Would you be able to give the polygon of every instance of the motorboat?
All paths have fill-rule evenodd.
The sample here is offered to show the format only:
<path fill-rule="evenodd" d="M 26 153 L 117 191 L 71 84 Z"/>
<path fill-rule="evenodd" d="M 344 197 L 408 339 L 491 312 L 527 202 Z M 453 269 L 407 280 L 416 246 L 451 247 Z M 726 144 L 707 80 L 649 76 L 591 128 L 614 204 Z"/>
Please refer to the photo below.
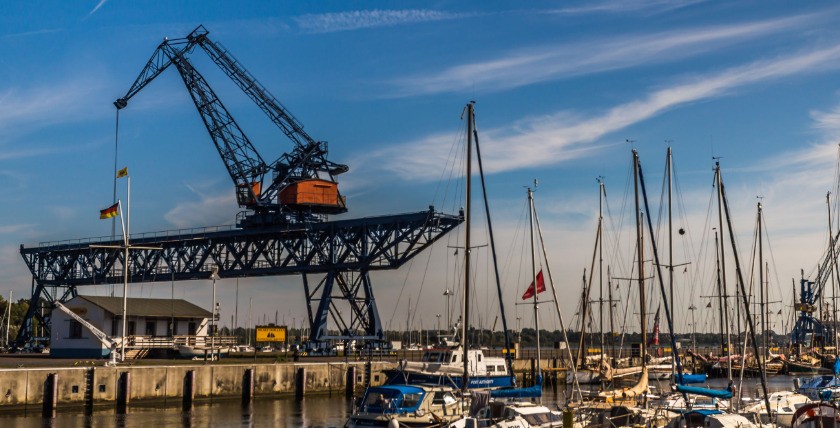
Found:
<path fill-rule="evenodd" d="M 386 384 L 394 385 L 409 384 L 428 384 L 445 385 L 460 387 L 464 369 L 463 348 L 459 345 L 448 347 L 439 347 L 424 351 L 420 362 L 402 361 L 397 368 L 384 371 L 387 379 Z M 513 387 L 513 379 L 504 358 L 492 357 L 486 357 L 481 349 L 470 349 L 467 353 L 470 371 L 468 389 L 491 389 Z"/>
<path fill-rule="evenodd" d="M 468 400 L 462 399 L 459 391 L 448 386 L 434 385 L 385 385 L 374 387 L 369 387 L 361 398 L 352 415 L 345 424 L 344 428 L 405 426 L 412 427 L 440 427 L 462 418 L 469 411 Z"/>

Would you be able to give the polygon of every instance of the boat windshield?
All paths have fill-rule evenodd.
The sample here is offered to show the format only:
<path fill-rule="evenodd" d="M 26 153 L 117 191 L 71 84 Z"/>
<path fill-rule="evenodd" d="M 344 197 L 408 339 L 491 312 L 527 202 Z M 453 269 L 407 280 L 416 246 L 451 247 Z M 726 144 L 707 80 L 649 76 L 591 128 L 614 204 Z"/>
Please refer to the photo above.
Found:
<path fill-rule="evenodd" d="M 409 388 L 412 390 L 405 390 L 386 388 L 372 388 L 365 396 L 362 406 L 365 412 L 376 413 L 388 413 L 409 411 L 413 411 L 417 409 L 421 403 L 425 393 L 420 388 Z"/>
<path fill-rule="evenodd" d="M 421 362 L 439 363 L 448 362 L 449 358 L 448 353 L 442 352 L 426 352 L 421 358 Z"/>
<path fill-rule="evenodd" d="M 539 426 L 545 424 L 556 422 L 560 422 L 561 418 L 560 416 L 550 412 L 543 413 L 525 414 L 520 414 L 527 422 L 533 426 Z"/>

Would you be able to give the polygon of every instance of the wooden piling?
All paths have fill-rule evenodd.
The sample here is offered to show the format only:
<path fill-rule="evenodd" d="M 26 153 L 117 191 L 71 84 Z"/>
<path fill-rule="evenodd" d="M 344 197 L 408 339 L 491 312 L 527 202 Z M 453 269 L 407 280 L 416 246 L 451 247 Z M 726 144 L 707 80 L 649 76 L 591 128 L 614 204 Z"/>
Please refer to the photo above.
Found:
<path fill-rule="evenodd" d="M 85 387 L 84 394 L 85 414 L 90 416 L 93 412 L 94 402 L 95 368 L 91 367 L 92 368 L 87 369 L 85 375 Z"/>
<path fill-rule="evenodd" d="M 345 389 L 345 394 L 348 399 L 352 399 L 354 395 L 355 391 L 356 379 L 356 370 L 355 366 L 349 365 L 347 368 L 346 376 Z"/>
<path fill-rule="evenodd" d="M 295 398 L 297 401 L 301 401 L 305 393 L 306 381 L 306 372 L 305 368 L 301 367 L 297 368 L 295 380 Z"/>
<path fill-rule="evenodd" d="M 42 413 L 44 418 L 54 418 L 56 409 L 57 401 L 58 373 L 49 373 L 45 381 Z"/>
<path fill-rule="evenodd" d="M 195 389 L 195 370 L 188 370 L 185 374 L 183 382 L 183 396 L 182 407 L 184 411 L 191 411 L 194 405 Z"/>
<path fill-rule="evenodd" d="M 243 374 L 242 387 L 242 404 L 245 406 L 251 403 L 253 399 L 254 393 L 254 375 L 255 371 L 254 368 L 246 368 Z"/>
<path fill-rule="evenodd" d="M 128 414 L 128 407 L 130 399 L 130 394 L 131 374 L 127 370 L 126 372 L 121 372 L 118 379 L 117 390 L 117 403 L 116 409 L 119 414 Z"/>
<path fill-rule="evenodd" d="M 537 374 L 536 365 L 537 363 L 535 358 L 531 357 L 533 358 L 530 358 L 530 381 L 529 386 L 533 386 L 536 382 L 536 372 Z"/>

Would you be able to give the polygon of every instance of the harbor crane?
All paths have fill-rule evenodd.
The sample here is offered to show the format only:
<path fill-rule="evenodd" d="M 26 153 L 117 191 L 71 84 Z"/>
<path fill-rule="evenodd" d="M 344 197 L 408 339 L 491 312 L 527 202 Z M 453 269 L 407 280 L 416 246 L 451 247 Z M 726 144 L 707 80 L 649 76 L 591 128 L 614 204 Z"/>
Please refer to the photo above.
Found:
<path fill-rule="evenodd" d="M 235 186 L 237 204 L 245 210 L 237 214 L 236 227 L 197 228 L 186 231 L 153 232 L 130 238 L 132 243 L 156 248 L 126 252 L 116 249 L 122 242 L 112 239 L 79 239 L 45 242 L 29 247 L 21 245 L 20 254 L 33 276 L 29 308 L 14 343 L 19 348 L 36 338 L 35 320 L 49 332 L 51 309 L 77 295 L 79 287 L 122 283 L 125 277 L 129 283 L 171 281 L 207 280 L 216 268 L 220 278 L 301 275 L 310 332 L 309 340 L 317 346 L 326 341 L 384 341 L 384 334 L 374 296 L 370 272 L 397 269 L 465 221 L 463 213 L 445 215 L 431 206 L 425 211 L 351 219 L 331 220 L 328 216 L 348 212 L 345 197 L 339 193 L 336 177 L 350 168 L 327 159 L 327 143 L 311 138 L 298 120 L 220 44 L 210 40 L 206 29 L 200 25 L 184 38 L 162 40 L 126 94 L 114 102 L 119 114 L 138 93 L 171 65 L 178 71 Z M 196 70 L 189 58 L 197 48 L 203 50 L 293 143 L 293 149 L 267 164 L 202 75 Z M 335 305 L 342 301 L 348 311 Z"/>
<path fill-rule="evenodd" d="M 280 223 L 302 223 L 325 220 L 326 215 L 343 213 L 347 211 L 345 198 L 339 193 L 335 177 L 349 170 L 348 166 L 329 161 L 327 142 L 313 140 L 298 120 L 220 44 L 211 41 L 204 26 L 199 26 L 184 38 L 172 39 L 165 38 L 157 48 L 127 93 L 113 103 L 118 110 L 125 108 L 130 100 L 170 66 L 174 66 L 180 75 L 235 185 L 238 205 L 247 209 L 238 219 L 238 224 L 243 227 L 265 226 Z M 282 155 L 270 164 L 266 163 L 203 76 L 195 68 L 189 58 L 196 48 L 203 50 L 212 60 L 270 119 L 294 144 L 293 150 Z"/>

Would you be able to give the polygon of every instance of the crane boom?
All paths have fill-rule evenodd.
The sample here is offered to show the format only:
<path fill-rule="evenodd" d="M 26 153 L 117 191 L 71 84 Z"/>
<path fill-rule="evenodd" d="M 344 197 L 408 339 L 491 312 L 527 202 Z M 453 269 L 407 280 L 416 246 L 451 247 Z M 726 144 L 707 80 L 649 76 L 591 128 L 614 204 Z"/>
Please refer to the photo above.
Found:
<path fill-rule="evenodd" d="M 306 133 L 298 120 L 221 45 L 213 42 L 207 37 L 208 31 L 201 25 L 183 39 L 165 39 L 158 47 L 125 96 L 113 102 L 117 109 L 125 108 L 129 100 L 172 64 L 178 70 L 203 121 L 235 185 L 238 205 L 254 211 L 239 222 L 242 226 L 268 225 L 280 222 L 293 223 L 323 220 L 326 215 L 347 212 L 345 200 L 338 192 L 335 176 L 347 171 L 349 167 L 327 160 L 327 144 L 313 139 Z M 265 162 L 202 75 L 193 66 L 187 56 L 199 45 L 210 57 L 269 117 L 294 144 L 293 150 L 282 155 L 270 165 Z"/>
<path fill-rule="evenodd" d="M 111 352 L 116 352 L 122 339 L 111 338 L 92 324 L 71 310 L 61 303 L 56 301 L 54 303 L 56 307 L 79 323 L 87 329 L 105 346 L 111 350 Z"/>

